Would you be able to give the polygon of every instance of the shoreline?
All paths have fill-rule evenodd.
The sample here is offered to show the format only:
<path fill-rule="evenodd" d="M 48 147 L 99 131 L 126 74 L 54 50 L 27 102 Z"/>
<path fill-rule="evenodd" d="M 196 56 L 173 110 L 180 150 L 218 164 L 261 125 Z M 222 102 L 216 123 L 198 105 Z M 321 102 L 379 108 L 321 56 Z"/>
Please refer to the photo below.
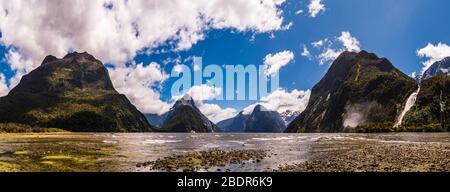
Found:
<path fill-rule="evenodd" d="M 325 153 L 316 155 L 309 160 L 303 163 L 283 166 L 275 171 L 282 172 L 450 172 L 450 144 L 446 143 L 366 143 L 356 147 L 339 151 L 333 151 L 329 153 Z"/>
<path fill-rule="evenodd" d="M 22 171 L 26 172 L 43 171 L 78 171 L 147 172 L 162 171 L 167 172 L 178 171 L 199 172 L 203 171 L 222 172 L 332 172 L 450 172 L 450 135 L 425 133 L 403 134 L 279 134 L 165 134 L 158 133 L 141 137 L 139 133 L 119 135 L 92 133 L 36 133 L 0 134 L 0 171 Z M 147 140 L 160 140 L 165 142 L 148 144 Z"/>

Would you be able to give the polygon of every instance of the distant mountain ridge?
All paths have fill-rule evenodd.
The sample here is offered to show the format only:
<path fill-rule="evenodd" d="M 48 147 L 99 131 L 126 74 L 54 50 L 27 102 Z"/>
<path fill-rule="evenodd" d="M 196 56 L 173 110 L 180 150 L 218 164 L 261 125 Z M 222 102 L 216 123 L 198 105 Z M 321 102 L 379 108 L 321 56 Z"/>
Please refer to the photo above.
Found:
<path fill-rule="evenodd" d="M 231 118 L 218 122 L 217 125 L 223 132 L 234 132 L 236 133 L 245 131 L 246 122 L 250 115 L 251 114 L 245 114 L 242 112 L 239 113 L 239 114 L 232 118 Z"/>
<path fill-rule="evenodd" d="M 432 77 L 439 76 L 445 76 L 450 75 L 450 57 L 447 57 L 440 61 L 438 61 L 433 64 L 422 74 L 421 79 L 422 80 L 426 80 Z"/>
<path fill-rule="evenodd" d="M 300 115 L 301 112 L 299 111 L 295 111 L 287 110 L 287 111 L 280 113 L 281 118 L 282 118 L 286 125 L 289 125 L 296 117 Z"/>
<path fill-rule="evenodd" d="M 245 114 L 241 112 L 236 116 L 232 118 L 228 119 L 222 121 L 217 124 L 224 132 L 237 132 L 260 133 L 278 133 L 283 132 L 286 127 L 285 123 L 278 112 L 268 110 L 261 105 L 257 105 L 251 114 Z"/>

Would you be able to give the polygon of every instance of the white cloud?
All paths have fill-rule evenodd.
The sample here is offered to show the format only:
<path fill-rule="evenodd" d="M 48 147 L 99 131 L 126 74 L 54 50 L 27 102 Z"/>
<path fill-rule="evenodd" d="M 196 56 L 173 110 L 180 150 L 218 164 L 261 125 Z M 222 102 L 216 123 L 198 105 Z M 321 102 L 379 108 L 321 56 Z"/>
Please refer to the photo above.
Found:
<path fill-rule="evenodd" d="M 294 13 L 297 15 L 298 15 L 304 12 L 302 11 L 304 10 L 299 10 Z"/>
<path fill-rule="evenodd" d="M 313 57 L 312 56 L 310 52 L 306 46 L 307 45 L 303 45 L 303 50 L 301 54 L 303 56 L 309 58 Z"/>
<path fill-rule="evenodd" d="M 16 49 L 10 49 L 5 55 L 5 57 L 9 64 L 11 70 L 15 71 L 15 75 L 10 79 L 10 84 L 9 88 L 12 88 L 16 86 L 20 81 L 22 77 L 23 76 L 36 68 L 39 64 L 29 59 L 24 58 Z"/>
<path fill-rule="evenodd" d="M 361 50 L 360 45 L 361 47 L 360 42 L 347 31 L 343 31 L 340 36 L 332 38 L 327 38 L 322 40 L 316 41 L 311 43 L 312 46 L 321 52 L 319 55 L 315 56 L 318 60 L 321 65 L 328 63 L 335 60 L 341 53 L 345 51 L 358 52 Z"/>
<path fill-rule="evenodd" d="M 197 106 L 201 112 L 213 122 L 216 123 L 220 122 L 220 121 L 234 117 L 236 114 L 236 109 L 232 108 L 221 108 L 219 105 L 215 104 L 208 104 L 201 102 L 196 102 Z"/>
<path fill-rule="evenodd" d="M 161 101 L 159 92 L 149 88 L 154 85 L 154 79 L 160 79 L 161 74 L 146 72 L 157 77 L 145 77 L 133 78 L 134 74 L 139 74 L 141 69 L 154 70 L 155 64 L 149 67 L 139 66 L 125 67 L 125 63 L 130 61 L 138 54 L 164 53 L 171 50 L 176 51 L 187 50 L 199 41 L 204 39 L 207 31 L 213 29 L 231 29 L 236 32 L 244 32 L 263 33 L 289 29 L 292 23 L 285 25 L 280 6 L 285 0 L 173 0 L 169 1 L 151 0 L 135 0 L 131 1 L 121 0 L 73 0 L 69 1 L 51 0 L 23 0 L 19 1 L 0 1 L 0 29 L 2 36 L 0 43 L 10 49 L 8 60 L 11 68 L 17 74 L 10 80 L 12 88 L 19 82 L 20 78 L 38 66 L 46 55 L 64 56 L 69 50 L 81 52 L 87 51 L 103 62 L 115 65 L 117 69 L 109 69 L 114 85 L 120 93 L 124 93 L 142 112 L 158 112 L 167 110 L 167 103 Z M 162 45 L 170 46 L 159 50 Z M 105 3 L 112 5 L 105 9 Z"/>
<path fill-rule="evenodd" d="M 412 72 L 409 76 L 412 78 L 416 78 L 417 76 L 416 72 Z"/>
<path fill-rule="evenodd" d="M 9 89 L 6 83 L 6 79 L 4 74 L 0 73 L 0 97 L 5 96 L 8 94 L 9 90 Z"/>
<path fill-rule="evenodd" d="M 218 87 L 211 86 L 204 84 L 200 85 L 197 85 L 193 86 L 182 95 L 171 96 L 173 100 L 177 100 L 181 98 L 185 95 L 187 94 L 187 95 L 191 96 L 194 101 L 201 101 L 210 100 L 214 99 L 219 96 L 222 92 L 221 88 L 216 88 Z"/>
<path fill-rule="evenodd" d="M 425 47 L 420 49 L 416 52 L 419 57 L 425 57 L 427 60 L 421 63 L 424 65 L 422 69 L 422 73 L 426 71 L 432 64 L 438 61 L 442 60 L 447 57 L 450 56 L 450 47 L 446 44 L 441 42 L 436 45 L 429 43 Z"/>
<path fill-rule="evenodd" d="M 265 68 L 264 73 L 268 76 L 276 74 L 282 67 L 286 65 L 294 59 L 294 54 L 290 51 L 286 51 L 288 50 L 273 54 L 275 55 L 269 54 L 264 58 L 264 62 Z"/>
<path fill-rule="evenodd" d="M 360 44 L 358 40 L 349 33 L 351 32 L 345 31 L 343 32 L 342 32 L 340 37 L 338 38 L 339 40 L 343 45 L 347 51 L 358 52 L 360 51 Z"/>
<path fill-rule="evenodd" d="M 181 74 L 179 73 L 183 72 L 183 65 L 179 64 L 176 64 L 173 68 L 173 69 L 177 74 Z"/>
<path fill-rule="evenodd" d="M 310 17 L 314 17 L 313 18 L 317 16 L 320 12 L 325 11 L 325 6 L 322 2 L 322 0 L 310 0 L 310 4 L 308 5 L 309 13 Z"/>
<path fill-rule="evenodd" d="M 294 90 L 290 92 L 282 89 L 279 89 L 260 99 L 260 101 L 245 108 L 244 107 L 243 113 L 248 114 L 252 113 L 255 106 L 259 104 L 272 111 L 277 111 L 278 113 L 282 113 L 288 111 L 298 112 L 302 112 L 306 107 L 308 103 L 310 97 L 311 91 L 309 90 L 304 91 L 300 90 Z"/>
<path fill-rule="evenodd" d="M 313 47 L 318 48 L 322 46 L 323 46 L 324 42 L 324 40 L 318 40 L 320 41 L 316 41 L 311 43 Z"/>
<path fill-rule="evenodd" d="M 162 114 L 168 111 L 171 106 L 167 103 L 160 100 L 160 93 L 154 89 L 163 83 L 168 77 L 168 75 L 164 73 L 161 69 L 159 64 L 155 63 L 152 63 L 146 66 L 142 64 L 134 64 L 128 67 L 124 67 L 108 68 L 111 78 L 115 88 L 121 93 L 125 94 L 130 100 L 141 112 L 145 113 L 149 113 Z"/>
<path fill-rule="evenodd" d="M 328 48 L 318 56 L 319 62 L 322 65 L 328 62 L 335 60 L 343 51 L 344 50 L 337 50 L 330 48 Z"/>
<path fill-rule="evenodd" d="M 282 12 L 278 7 L 285 1 L 275 0 L 197 0 L 193 1 L 177 0 L 166 1 L 152 0 L 135 0 L 131 1 L 117 0 L 73 0 L 69 1 L 49 0 L 34 1 L 30 0 L 21 1 L 0 1 L 0 28 L 2 32 L 1 44 L 17 47 L 26 59 L 39 63 L 46 55 L 51 54 L 61 58 L 70 49 L 77 51 L 87 51 L 106 63 L 122 64 L 133 59 L 138 52 L 146 48 L 153 49 L 166 42 L 173 42 L 174 50 L 182 50 L 189 49 L 192 45 L 205 38 L 204 31 L 211 29 L 221 29 L 230 28 L 239 32 L 250 31 L 257 33 L 269 32 L 284 29 Z M 113 7 L 109 9 L 104 7 L 105 3 L 110 3 Z"/>

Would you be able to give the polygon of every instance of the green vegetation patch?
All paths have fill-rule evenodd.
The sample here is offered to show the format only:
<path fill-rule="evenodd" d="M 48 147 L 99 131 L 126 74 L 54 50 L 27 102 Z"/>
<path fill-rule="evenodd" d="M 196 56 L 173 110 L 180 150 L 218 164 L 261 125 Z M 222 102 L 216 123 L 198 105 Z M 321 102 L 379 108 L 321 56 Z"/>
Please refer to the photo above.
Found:
<path fill-rule="evenodd" d="M 80 163 L 87 162 L 87 158 L 79 157 L 75 157 L 67 155 L 49 155 L 41 158 L 42 160 L 47 161 L 71 161 L 76 163 Z"/>
<path fill-rule="evenodd" d="M 2 161 L 0 161 L 0 172 L 16 172 L 20 171 L 20 166 L 16 164 Z"/>
<path fill-rule="evenodd" d="M 34 127 L 33 127 L 29 125 L 16 123 L 0 123 L 0 133 L 47 133 L 64 132 L 68 132 L 66 131 L 61 129 L 55 128 Z"/>
<path fill-rule="evenodd" d="M 24 150 L 20 151 L 16 151 L 12 154 L 17 155 L 27 155 L 30 153 L 28 151 Z"/>

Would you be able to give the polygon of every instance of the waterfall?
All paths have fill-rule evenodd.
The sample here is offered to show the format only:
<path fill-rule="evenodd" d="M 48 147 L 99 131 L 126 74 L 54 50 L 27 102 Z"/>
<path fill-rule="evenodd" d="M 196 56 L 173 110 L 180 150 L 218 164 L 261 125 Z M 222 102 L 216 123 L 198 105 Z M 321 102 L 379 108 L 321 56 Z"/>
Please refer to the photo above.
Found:
<path fill-rule="evenodd" d="M 420 91 L 420 85 L 419 85 L 417 90 L 411 94 L 408 98 L 403 110 L 394 126 L 394 128 L 401 126 L 403 119 L 405 115 L 412 107 L 415 103 L 417 98 L 417 96 Z"/>

